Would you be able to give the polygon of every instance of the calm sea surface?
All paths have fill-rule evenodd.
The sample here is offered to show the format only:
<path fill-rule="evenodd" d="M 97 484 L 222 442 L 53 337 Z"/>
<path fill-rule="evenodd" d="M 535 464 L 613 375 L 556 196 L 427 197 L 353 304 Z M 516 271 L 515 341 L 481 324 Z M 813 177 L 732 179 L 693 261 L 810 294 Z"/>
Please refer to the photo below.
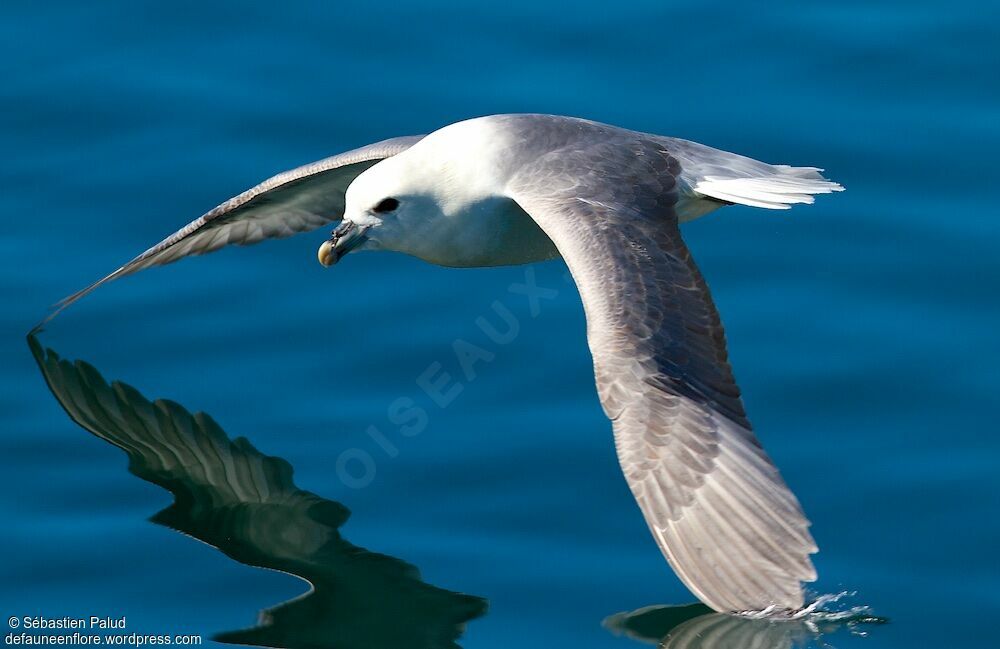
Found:
<path fill-rule="evenodd" d="M 1000 442 L 996 422 L 1000 267 L 996 171 L 1000 137 L 1000 13 L 995 3 L 869 2 L 801 3 L 544 3 L 513 0 L 490 7 L 453 2 L 373 3 L 6 3 L 0 10 L 0 191 L 2 195 L 0 350 L 0 616 L 126 616 L 128 633 L 199 635 L 224 641 L 291 647 L 635 647 L 669 635 L 669 647 L 787 646 L 794 640 L 845 648 L 994 646 L 1000 603 Z M 277 171 L 385 137 L 425 132 L 461 118 L 502 111 L 569 114 L 699 141 L 774 162 L 823 167 L 849 190 L 784 214 L 732 207 L 684 227 L 685 236 L 711 286 L 727 329 L 732 360 L 758 433 L 805 507 L 820 547 L 814 595 L 857 592 L 833 607 L 867 606 L 889 624 L 820 624 L 822 639 L 803 624 L 778 625 L 707 616 L 664 563 L 623 481 L 594 388 L 580 301 L 561 264 L 453 271 L 392 254 L 363 254 L 325 271 L 314 258 L 326 230 L 157 268 L 103 288 L 53 322 L 31 350 L 23 336 L 49 306 L 221 201 Z M 515 315 L 519 330 L 510 344 L 495 345 L 475 323 L 495 316 L 495 301 Z M 443 408 L 416 386 L 427 368 L 448 373 L 460 392 Z M 456 339 L 483 347 L 491 357 L 467 377 L 454 356 Z M 424 413 L 416 434 L 394 415 L 401 403 Z M 536 308 L 511 285 L 529 282 L 548 289 Z M 57 399 L 94 433 L 74 424 Z"/>

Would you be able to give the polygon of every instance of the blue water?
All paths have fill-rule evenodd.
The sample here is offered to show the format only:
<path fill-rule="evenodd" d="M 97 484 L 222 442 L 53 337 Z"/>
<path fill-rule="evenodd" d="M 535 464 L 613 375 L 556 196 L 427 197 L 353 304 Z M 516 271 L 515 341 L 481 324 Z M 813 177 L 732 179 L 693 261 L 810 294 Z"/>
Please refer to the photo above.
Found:
<path fill-rule="evenodd" d="M 790 637 L 846 648 L 991 645 L 1000 601 L 1000 444 L 996 424 L 1000 262 L 995 168 L 1000 141 L 1000 12 L 995 4 L 974 2 L 703 3 L 542 3 L 513 0 L 493 6 L 438 1 L 393 6 L 368 3 L 6 3 L 0 11 L 0 187 L 5 235 L 1 238 L 0 439 L 0 616 L 127 616 L 129 632 L 214 635 L 255 626 L 258 614 L 308 590 L 302 580 L 261 566 L 313 578 L 313 598 L 284 609 L 256 641 L 293 646 L 522 646 L 629 647 L 673 633 L 674 646 L 700 647 L 710 625 L 729 625 L 730 642 L 785 646 Z M 47 388 L 23 336 L 54 301 L 93 280 L 219 202 L 275 172 L 388 136 L 421 133 L 470 115 L 521 111 L 569 114 L 699 141 L 773 162 L 820 166 L 849 190 L 784 214 L 732 207 L 685 226 L 684 234 L 711 286 L 727 329 L 731 358 L 758 434 L 804 505 L 820 548 L 815 595 L 857 591 L 846 606 L 867 606 L 889 624 L 827 625 L 822 639 L 808 629 L 704 617 L 663 561 L 622 479 L 594 387 L 580 302 L 561 261 L 520 268 L 451 270 L 392 254 L 360 254 L 327 271 L 314 261 L 324 231 L 154 269 L 105 287 L 54 321 L 39 343 L 154 398 L 175 400 L 177 422 L 200 410 L 210 413 L 220 448 L 272 467 L 283 492 L 319 505 L 261 509 L 133 456 L 74 425 Z M 498 300 L 516 314 L 520 332 L 510 345 L 493 345 L 474 323 Z M 415 380 L 435 362 L 463 388 L 444 409 L 419 390 Z M 468 381 L 452 352 L 456 338 L 480 345 L 495 355 Z M 406 396 L 427 414 L 424 430 L 409 436 L 390 417 L 389 406 Z M 64 365 L 66 381 L 92 398 L 110 389 L 85 369 Z M 527 281 L 555 290 L 535 311 L 509 285 Z M 369 473 L 359 486 L 336 467 L 346 451 L 353 476 Z"/>

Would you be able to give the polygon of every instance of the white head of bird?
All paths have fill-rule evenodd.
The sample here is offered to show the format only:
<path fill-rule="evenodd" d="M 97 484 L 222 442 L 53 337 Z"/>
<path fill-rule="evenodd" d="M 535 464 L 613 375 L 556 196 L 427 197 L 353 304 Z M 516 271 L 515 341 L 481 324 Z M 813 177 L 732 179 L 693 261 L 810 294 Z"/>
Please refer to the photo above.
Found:
<path fill-rule="evenodd" d="M 438 265 L 466 267 L 525 263 L 555 256 L 554 246 L 517 204 L 505 195 L 502 174 L 498 173 L 499 161 L 483 153 L 496 147 L 484 148 L 479 141 L 487 136 L 470 128 L 468 123 L 459 123 L 432 134 L 403 153 L 375 164 L 357 177 L 346 190 L 344 219 L 318 251 L 319 261 L 326 266 L 334 265 L 349 252 L 357 250 L 390 250 L 405 253 Z"/>

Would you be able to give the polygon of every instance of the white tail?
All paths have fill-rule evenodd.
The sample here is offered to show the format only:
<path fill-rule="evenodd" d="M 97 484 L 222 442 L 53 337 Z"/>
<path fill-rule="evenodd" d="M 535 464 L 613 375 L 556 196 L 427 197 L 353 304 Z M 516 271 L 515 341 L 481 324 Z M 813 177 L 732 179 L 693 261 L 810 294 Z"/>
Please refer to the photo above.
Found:
<path fill-rule="evenodd" d="M 665 150 L 680 162 L 681 195 L 677 205 L 677 212 L 681 222 L 697 218 L 725 204 L 739 204 L 768 209 L 789 209 L 792 204 L 814 202 L 813 195 L 842 191 L 842 186 L 823 177 L 819 168 L 769 164 L 744 156 L 724 151 L 690 141 L 673 138 L 663 138 Z"/>
<path fill-rule="evenodd" d="M 843 187 L 837 183 L 826 179 L 819 173 L 823 170 L 812 167 L 792 167 L 784 165 L 774 165 L 774 174 L 746 177 L 735 177 L 707 176 L 699 180 L 692 189 L 697 193 L 721 201 L 769 209 L 789 209 L 793 203 L 814 203 L 813 195 L 842 191 Z"/>

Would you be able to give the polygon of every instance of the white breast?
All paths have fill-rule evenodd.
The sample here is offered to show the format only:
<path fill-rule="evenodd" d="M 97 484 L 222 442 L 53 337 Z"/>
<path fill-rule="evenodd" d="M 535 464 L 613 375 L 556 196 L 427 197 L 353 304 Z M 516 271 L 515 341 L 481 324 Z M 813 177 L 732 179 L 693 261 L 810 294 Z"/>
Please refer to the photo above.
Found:
<path fill-rule="evenodd" d="M 497 197 L 482 200 L 435 222 L 427 241 L 428 245 L 418 256 L 437 265 L 460 267 L 476 267 L 520 264 L 556 258 L 560 255 L 555 246 L 530 217 L 513 201 L 504 197 Z"/>

